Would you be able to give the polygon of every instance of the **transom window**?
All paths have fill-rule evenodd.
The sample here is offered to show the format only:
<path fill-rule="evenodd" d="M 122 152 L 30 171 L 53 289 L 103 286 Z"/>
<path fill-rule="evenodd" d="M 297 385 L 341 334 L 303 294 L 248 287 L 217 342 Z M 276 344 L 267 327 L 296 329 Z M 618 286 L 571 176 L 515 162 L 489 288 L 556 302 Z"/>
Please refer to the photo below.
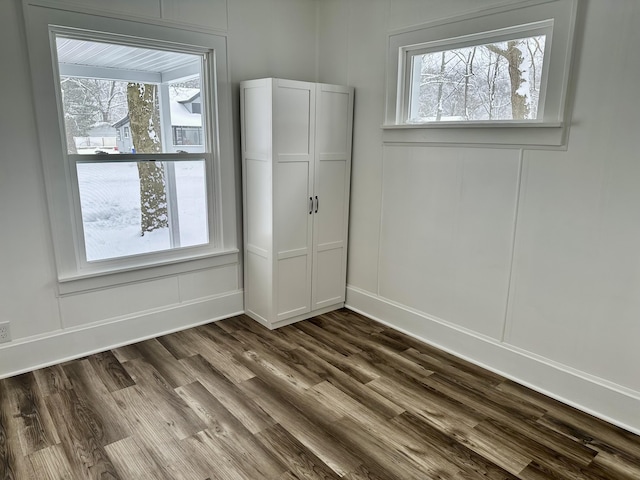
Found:
<path fill-rule="evenodd" d="M 547 63 L 545 53 L 546 33 L 496 42 L 475 44 L 452 49 L 424 46 L 407 50 L 407 77 L 409 85 L 406 109 L 408 123 L 444 122 L 450 121 L 537 120 L 540 112 L 541 98 L 544 98 Z"/>
<path fill-rule="evenodd" d="M 509 3 L 392 32 L 388 36 L 386 100 L 383 141 L 387 143 L 460 144 L 509 146 L 520 148 L 524 146 L 559 147 L 565 144 L 570 123 L 569 83 L 575 29 L 579 0 L 528 0 L 523 2 Z"/>

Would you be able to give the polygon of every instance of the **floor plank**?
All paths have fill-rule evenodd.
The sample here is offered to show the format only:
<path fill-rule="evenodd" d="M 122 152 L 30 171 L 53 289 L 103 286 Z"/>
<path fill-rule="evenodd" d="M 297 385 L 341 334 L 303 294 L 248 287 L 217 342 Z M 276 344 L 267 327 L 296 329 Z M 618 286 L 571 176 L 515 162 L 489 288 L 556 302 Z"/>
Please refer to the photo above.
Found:
<path fill-rule="evenodd" d="M 46 404 L 59 430 L 62 448 L 76 478 L 97 479 L 120 479 L 104 449 L 105 427 L 97 413 L 100 409 L 100 404 L 90 405 L 73 390 L 64 390 L 47 397 Z"/>
<path fill-rule="evenodd" d="M 88 359 L 97 375 L 110 393 L 128 387 L 133 386 L 135 383 L 111 351 L 107 351 L 93 355 Z"/>
<path fill-rule="evenodd" d="M 128 422 L 124 420 L 122 412 L 105 385 L 95 371 L 90 360 L 86 359 L 69 363 L 62 368 L 73 386 L 74 395 L 80 399 L 82 403 L 91 409 L 91 425 L 100 426 L 94 433 L 94 438 L 103 446 L 128 437 L 131 433 Z"/>
<path fill-rule="evenodd" d="M 159 480 L 171 480 L 162 467 L 156 462 L 145 448 L 133 437 L 130 437 L 108 445 L 105 449 L 116 469 L 123 478 L 151 478 Z"/>
<path fill-rule="evenodd" d="M 49 447 L 59 443 L 58 433 L 48 411 L 44 406 L 43 396 L 37 383 L 35 377 L 32 372 L 5 379 L 6 389 L 6 399 L 9 409 L 7 413 L 13 420 L 17 428 L 23 455 L 27 456 L 41 449 Z"/>
<path fill-rule="evenodd" d="M 33 468 L 34 474 L 38 479 L 65 480 L 74 480 L 71 466 L 67 458 L 61 445 L 55 445 L 38 451 L 29 456 L 29 460 Z"/>
<path fill-rule="evenodd" d="M 274 452 L 280 462 L 287 466 L 294 478 L 309 479 L 336 480 L 340 478 L 337 474 L 312 452 L 301 443 L 285 429 L 277 424 L 262 432 L 257 435 L 258 440 L 270 451 Z"/>
<path fill-rule="evenodd" d="M 271 331 L 243 315 L 116 349 L 0 381 L 0 480 L 96 479 L 259 480 L 329 479 L 362 480 L 489 479 L 640 480 L 640 437 L 577 410 L 353 312 L 344 309 Z"/>

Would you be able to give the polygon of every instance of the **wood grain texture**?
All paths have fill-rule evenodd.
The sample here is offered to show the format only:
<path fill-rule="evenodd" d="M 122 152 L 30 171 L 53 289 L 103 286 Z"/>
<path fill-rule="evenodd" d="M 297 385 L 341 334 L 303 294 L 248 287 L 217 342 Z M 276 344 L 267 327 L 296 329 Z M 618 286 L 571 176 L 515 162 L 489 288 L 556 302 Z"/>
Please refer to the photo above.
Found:
<path fill-rule="evenodd" d="M 640 480 L 640 437 L 581 412 L 347 310 L 340 310 L 271 332 L 243 315 L 58 365 L 0 381 L 0 480 L 94 479 L 269 480 L 337 479 L 358 480 L 493 479 Z"/>

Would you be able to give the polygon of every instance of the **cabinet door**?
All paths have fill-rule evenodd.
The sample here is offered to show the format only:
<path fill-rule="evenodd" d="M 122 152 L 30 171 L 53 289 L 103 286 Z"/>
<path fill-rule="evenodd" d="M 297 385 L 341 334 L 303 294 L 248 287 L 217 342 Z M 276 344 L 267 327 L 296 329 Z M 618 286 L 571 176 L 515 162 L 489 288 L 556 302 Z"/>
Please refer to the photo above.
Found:
<path fill-rule="evenodd" d="M 315 85 L 303 82 L 277 80 L 274 85 L 273 122 L 274 140 L 274 229 L 276 257 L 275 262 L 277 321 L 281 321 L 291 317 L 309 312 L 311 308 L 311 292 L 313 225 L 313 215 L 311 211 L 311 202 L 314 172 L 313 167 L 315 144 Z"/>
<path fill-rule="evenodd" d="M 317 213 L 314 213 L 314 235 L 313 252 L 314 262 L 312 298 L 312 310 L 325 307 L 345 301 L 348 204 L 350 184 L 351 142 L 353 96 L 350 88 L 325 85 L 318 85 L 316 93 L 317 120 L 316 127 L 316 155 L 314 187 L 314 201 L 317 195 Z"/>

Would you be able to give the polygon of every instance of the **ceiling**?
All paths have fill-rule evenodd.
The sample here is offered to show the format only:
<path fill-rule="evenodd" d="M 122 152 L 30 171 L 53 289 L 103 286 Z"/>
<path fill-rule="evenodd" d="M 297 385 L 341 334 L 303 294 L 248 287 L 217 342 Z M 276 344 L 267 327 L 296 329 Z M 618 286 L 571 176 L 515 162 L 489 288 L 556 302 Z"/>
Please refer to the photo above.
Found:
<path fill-rule="evenodd" d="M 58 60 L 60 64 L 107 68 L 132 71 L 160 73 L 165 72 L 196 63 L 200 62 L 201 57 L 198 55 L 122 45 L 76 39 L 57 36 L 56 40 Z"/>

